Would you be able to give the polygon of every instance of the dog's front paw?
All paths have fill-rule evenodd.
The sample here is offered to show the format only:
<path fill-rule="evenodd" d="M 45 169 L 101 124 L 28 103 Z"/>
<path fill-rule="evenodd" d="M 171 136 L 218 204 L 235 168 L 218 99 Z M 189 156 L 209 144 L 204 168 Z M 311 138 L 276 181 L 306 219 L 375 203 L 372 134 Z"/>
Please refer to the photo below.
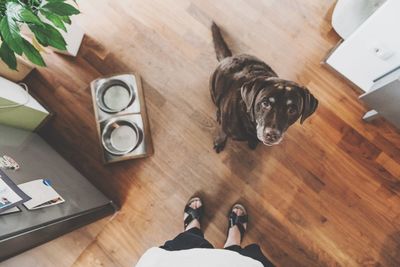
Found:
<path fill-rule="evenodd" d="M 223 150 L 224 150 L 226 143 L 227 139 L 226 138 L 222 139 L 219 137 L 218 137 L 214 140 L 214 144 L 213 149 L 217 152 L 215 153 L 219 153 Z"/>
<path fill-rule="evenodd" d="M 255 150 L 259 142 L 260 141 L 249 140 L 248 142 L 248 146 L 251 150 Z"/>

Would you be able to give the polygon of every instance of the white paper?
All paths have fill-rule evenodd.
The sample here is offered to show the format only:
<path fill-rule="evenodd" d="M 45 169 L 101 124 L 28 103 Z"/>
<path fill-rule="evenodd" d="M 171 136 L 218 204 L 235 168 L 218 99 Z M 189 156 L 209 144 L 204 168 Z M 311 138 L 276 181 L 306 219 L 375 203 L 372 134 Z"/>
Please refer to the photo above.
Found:
<path fill-rule="evenodd" d="M 44 182 L 44 179 L 40 179 L 32 181 L 22 184 L 18 185 L 20 189 L 26 193 L 26 194 L 32 198 L 32 199 L 24 203 L 24 205 L 27 209 L 31 210 L 50 206 L 58 204 L 65 202 L 65 200 L 53 189 L 49 183 Z"/>

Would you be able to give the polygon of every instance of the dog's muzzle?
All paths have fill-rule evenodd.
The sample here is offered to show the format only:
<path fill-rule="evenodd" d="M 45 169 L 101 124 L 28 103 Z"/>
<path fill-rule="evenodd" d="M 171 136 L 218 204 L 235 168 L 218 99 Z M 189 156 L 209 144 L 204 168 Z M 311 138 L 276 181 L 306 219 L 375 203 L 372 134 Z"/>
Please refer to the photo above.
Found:
<path fill-rule="evenodd" d="M 271 128 L 267 127 L 257 127 L 257 136 L 260 141 L 264 143 L 264 145 L 271 146 L 279 144 L 282 140 L 283 139 L 283 135 L 282 132 L 276 129 Z"/>

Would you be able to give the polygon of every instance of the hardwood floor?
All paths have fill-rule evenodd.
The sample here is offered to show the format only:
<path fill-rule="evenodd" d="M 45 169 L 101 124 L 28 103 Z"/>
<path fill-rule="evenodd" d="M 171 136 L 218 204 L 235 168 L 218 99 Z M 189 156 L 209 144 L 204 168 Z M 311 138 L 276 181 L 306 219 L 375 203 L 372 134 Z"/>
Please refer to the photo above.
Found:
<path fill-rule="evenodd" d="M 102 231 L 110 218 L 106 218 L 92 224 L 82 227 L 77 230 L 64 235 L 63 236 L 32 249 L 0 263 L 0 267 L 55 267 L 53 266 L 62 267 L 68 267 L 72 266 L 86 248 L 95 240 L 97 235 Z"/>
<path fill-rule="evenodd" d="M 78 57 L 73 58 L 52 54 L 46 55 L 48 68 L 36 71 L 26 79 L 32 90 L 56 115 L 43 134 L 52 145 L 103 191 L 122 205 L 120 212 L 82 253 L 72 266 L 133 266 L 147 248 L 159 245 L 182 230 L 182 209 L 187 199 L 196 191 L 204 193 L 207 207 L 206 237 L 217 246 L 223 245 L 226 229 L 226 212 L 235 201 L 242 200 L 248 207 L 251 218 L 249 230 L 243 244 L 257 242 L 272 261 L 279 266 L 400 266 L 400 133 L 382 119 L 367 124 L 360 119 L 367 109 L 359 102 L 358 91 L 320 65 L 320 61 L 339 39 L 330 26 L 329 13 L 335 1 L 265 0 L 232 1 L 146 0 L 79 0 L 82 14 L 77 18 L 87 34 Z M 289 130 L 283 143 L 272 148 L 260 146 L 254 151 L 249 151 L 246 144 L 229 141 L 226 150 L 216 155 L 212 149 L 213 136 L 216 129 L 215 110 L 209 95 L 208 79 L 216 64 L 209 27 L 212 19 L 219 24 L 227 41 L 234 52 L 254 54 L 269 63 L 280 76 L 306 85 L 320 101 L 319 110 L 303 125 L 296 124 Z M 142 75 L 155 152 L 153 157 L 102 166 L 90 96 L 89 83 L 100 75 L 136 71 Z"/>

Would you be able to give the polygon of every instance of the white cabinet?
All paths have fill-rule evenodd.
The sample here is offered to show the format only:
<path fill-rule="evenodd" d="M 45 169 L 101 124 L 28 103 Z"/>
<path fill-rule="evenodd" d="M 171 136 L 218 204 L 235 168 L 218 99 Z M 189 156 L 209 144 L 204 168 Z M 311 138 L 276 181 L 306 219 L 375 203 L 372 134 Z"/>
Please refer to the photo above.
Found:
<path fill-rule="evenodd" d="M 382 6 L 344 40 L 326 60 L 327 64 L 365 92 L 360 97 L 372 110 L 364 116 L 364 120 L 369 120 L 378 115 L 382 116 L 395 125 L 400 128 L 400 36 L 399 32 L 400 20 L 400 0 L 387 0 Z"/>
<path fill-rule="evenodd" d="M 400 80 L 395 80 L 381 87 L 372 90 L 360 96 L 360 97 L 369 107 L 373 108 L 376 113 L 392 123 L 400 129 L 400 102 L 399 104 L 400 96 Z M 368 114 L 363 119 L 369 119 Z M 369 113 L 370 114 L 374 113 Z"/>
<path fill-rule="evenodd" d="M 372 88 L 376 80 L 380 77 L 400 66 L 400 36 L 399 32 L 400 20 L 400 0 L 388 0 L 339 46 L 329 57 L 325 62 L 364 91 L 367 92 Z"/>

